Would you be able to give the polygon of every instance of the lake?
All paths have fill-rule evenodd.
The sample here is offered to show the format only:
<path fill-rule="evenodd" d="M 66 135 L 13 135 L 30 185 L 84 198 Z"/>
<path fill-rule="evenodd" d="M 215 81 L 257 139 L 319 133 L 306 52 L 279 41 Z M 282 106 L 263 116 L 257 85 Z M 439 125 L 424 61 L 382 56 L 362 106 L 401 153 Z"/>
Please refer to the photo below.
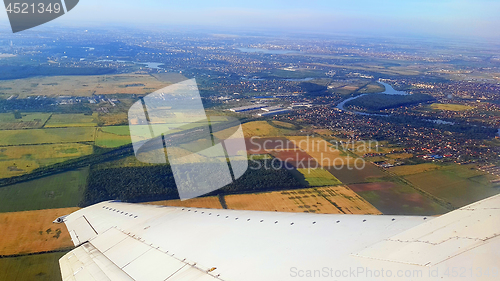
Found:
<path fill-rule="evenodd" d="M 153 62 L 136 62 L 121 60 L 116 60 L 116 61 L 108 59 L 100 59 L 102 60 L 97 60 L 94 62 L 109 62 L 128 63 L 132 63 L 137 64 L 144 65 L 148 68 L 155 69 L 164 69 L 158 66 L 163 65 L 163 63 Z"/>

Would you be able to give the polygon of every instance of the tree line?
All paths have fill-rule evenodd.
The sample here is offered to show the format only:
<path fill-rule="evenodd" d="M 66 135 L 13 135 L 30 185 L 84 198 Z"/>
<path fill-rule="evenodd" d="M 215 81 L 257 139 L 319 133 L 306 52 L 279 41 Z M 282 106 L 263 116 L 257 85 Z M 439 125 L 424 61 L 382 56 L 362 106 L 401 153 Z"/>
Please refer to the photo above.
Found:
<path fill-rule="evenodd" d="M 171 167 L 167 164 L 152 166 L 136 167 L 100 168 L 96 166 L 92 166 L 89 173 L 87 188 L 84 193 L 84 197 L 80 204 L 81 208 L 87 206 L 103 201 L 110 200 L 118 200 L 126 202 L 139 202 L 163 200 L 180 199 Z M 292 172 L 285 169 L 268 169 L 262 162 L 261 169 L 248 169 L 243 176 L 222 188 L 207 194 L 207 196 L 213 196 L 221 194 L 231 194 L 270 191 L 299 188 L 303 188 L 306 186 L 293 176 Z M 189 166 L 185 171 L 189 171 Z"/>
<path fill-rule="evenodd" d="M 432 96 L 425 94 L 400 95 L 378 94 L 368 94 L 355 99 L 347 103 L 348 106 L 355 106 L 363 108 L 370 111 L 375 111 L 403 106 L 407 106 L 416 104 L 435 100 Z"/>

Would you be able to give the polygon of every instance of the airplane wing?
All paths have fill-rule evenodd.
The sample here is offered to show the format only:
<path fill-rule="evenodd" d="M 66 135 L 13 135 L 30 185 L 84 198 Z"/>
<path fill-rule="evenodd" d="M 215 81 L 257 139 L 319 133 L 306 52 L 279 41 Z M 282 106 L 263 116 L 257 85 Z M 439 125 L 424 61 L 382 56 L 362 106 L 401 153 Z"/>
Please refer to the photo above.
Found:
<path fill-rule="evenodd" d="M 339 215 L 224 210 L 157 206 L 114 202 L 104 202 L 82 209 L 58 220 L 65 223 L 77 248 L 60 259 L 63 281 L 98 280 L 169 280 L 215 280 L 261 281 L 268 280 L 412 280 L 499 280 L 500 250 L 500 196 L 495 196 L 438 217 Z"/>

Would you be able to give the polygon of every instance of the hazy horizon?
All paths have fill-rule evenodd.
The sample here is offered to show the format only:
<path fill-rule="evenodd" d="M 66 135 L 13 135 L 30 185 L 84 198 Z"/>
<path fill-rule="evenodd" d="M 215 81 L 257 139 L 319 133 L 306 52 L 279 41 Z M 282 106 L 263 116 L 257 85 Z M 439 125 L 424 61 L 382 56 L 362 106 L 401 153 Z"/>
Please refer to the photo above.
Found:
<path fill-rule="evenodd" d="M 88 24 L 89 28 L 104 25 L 120 25 L 165 28 L 176 26 L 189 26 L 199 28 L 233 31 L 244 30 L 319 33 L 345 33 L 393 36 L 418 36 L 472 38 L 480 38 L 497 41 L 500 37 L 500 20 L 497 16 L 500 11 L 500 2 L 488 0 L 472 1 L 449 0 L 443 1 L 397 1 L 393 0 L 377 1 L 311 1 L 307 3 L 300 1 L 228 1 L 224 0 L 208 2 L 199 0 L 187 2 L 179 1 L 119 1 L 113 0 L 102 2 L 95 0 L 83 0 L 69 13 L 49 23 L 48 26 L 84 26 Z M 7 13 L 0 14 L 0 25 L 8 25 Z"/>

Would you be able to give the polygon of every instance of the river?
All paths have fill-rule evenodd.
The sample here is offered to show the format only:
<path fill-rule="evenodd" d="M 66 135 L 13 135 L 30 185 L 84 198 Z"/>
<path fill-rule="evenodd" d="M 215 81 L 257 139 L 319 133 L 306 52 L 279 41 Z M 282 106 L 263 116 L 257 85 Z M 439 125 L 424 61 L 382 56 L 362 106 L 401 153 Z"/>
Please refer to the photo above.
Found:
<path fill-rule="evenodd" d="M 356 111 L 345 109 L 344 105 L 348 102 L 363 96 L 368 95 L 366 94 L 362 94 L 357 96 L 349 98 L 339 103 L 336 107 L 337 108 L 341 110 L 351 112 L 355 114 L 369 116 L 377 116 L 388 117 L 391 115 L 389 114 L 384 114 L 368 113 Z M 377 82 L 381 84 L 385 87 L 385 91 L 380 93 L 374 93 L 377 94 L 400 95 L 408 95 L 408 93 L 403 91 L 399 91 L 395 90 L 392 86 L 386 83 L 382 82 Z M 425 122 L 426 121 L 438 124 L 451 125 L 455 125 L 455 122 L 451 122 L 438 119 L 425 119 Z M 500 128 L 498 131 L 499 137 L 500 135 Z"/>
<path fill-rule="evenodd" d="M 362 94 L 357 96 L 349 98 L 339 103 L 336 107 L 337 108 L 344 111 L 348 111 L 357 114 L 361 115 L 374 116 L 389 116 L 387 115 L 381 114 L 367 113 L 349 110 L 346 110 L 344 106 L 347 102 L 351 101 L 363 96 L 365 96 L 368 94 Z M 380 93 L 375 93 L 378 94 L 399 95 L 407 95 L 409 94 L 403 91 L 399 91 L 395 90 L 392 86 L 386 83 L 382 82 L 377 82 L 381 84 L 385 87 L 385 91 Z"/>

